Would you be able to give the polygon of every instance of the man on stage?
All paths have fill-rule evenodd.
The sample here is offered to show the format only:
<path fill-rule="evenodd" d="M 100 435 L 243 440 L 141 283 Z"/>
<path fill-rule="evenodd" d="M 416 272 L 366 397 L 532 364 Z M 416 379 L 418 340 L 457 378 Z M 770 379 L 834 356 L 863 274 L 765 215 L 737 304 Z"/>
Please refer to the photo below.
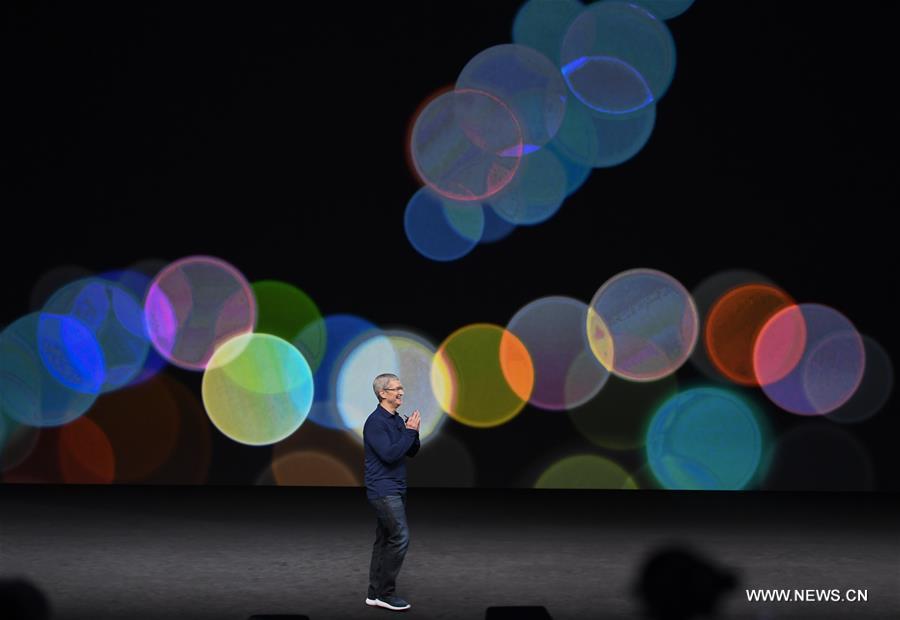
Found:
<path fill-rule="evenodd" d="M 420 446 L 419 434 L 420 414 L 416 409 L 407 420 L 397 412 L 403 403 L 404 389 L 398 377 L 393 374 L 381 374 L 373 380 L 373 389 L 379 404 L 366 420 L 363 431 L 365 455 L 365 481 L 368 499 L 375 510 L 377 518 L 376 535 L 371 561 L 369 583 L 366 604 L 398 611 L 408 610 L 412 605 L 395 594 L 395 582 L 405 557 L 409 542 L 409 532 L 405 510 L 407 486 L 405 457 L 414 457 Z"/>

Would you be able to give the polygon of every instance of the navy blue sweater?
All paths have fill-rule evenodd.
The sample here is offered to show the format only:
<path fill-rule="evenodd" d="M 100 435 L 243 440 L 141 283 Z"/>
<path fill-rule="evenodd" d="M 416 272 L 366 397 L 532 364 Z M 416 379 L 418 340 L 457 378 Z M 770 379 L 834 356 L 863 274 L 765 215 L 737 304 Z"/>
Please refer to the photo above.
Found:
<path fill-rule="evenodd" d="M 406 428 L 403 419 L 400 415 L 390 413 L 380 405 L 366 419 L 363 432 L 365 456 L 365 481 L 368 499 L 373 499 L 390 495 L 405 493 L 407 488 L 405 457 L 412 457 L 418 452 L 420 445 L 419 435 L 417 431 Z"/>

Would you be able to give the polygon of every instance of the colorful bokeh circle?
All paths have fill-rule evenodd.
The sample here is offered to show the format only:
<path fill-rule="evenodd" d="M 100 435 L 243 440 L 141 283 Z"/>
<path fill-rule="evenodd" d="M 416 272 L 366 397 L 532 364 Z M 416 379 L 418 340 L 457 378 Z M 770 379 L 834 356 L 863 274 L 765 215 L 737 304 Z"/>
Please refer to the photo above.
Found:
<path fill-rule="evenodd" d="M 290 343 L 278 337 L 266 334 L 245 334 L 227 341 L 215 352 L 203 377 L 202 394 L 204 405 L 212 422 L 223 434 L 237 442 L 250 445 L 265 445 L 278 442 L 296 431 L 307 417 L 313 401 L 314 386 L 311 368 L 300 352 Z"/>
<path fill-rule="evenodd" d="M 192 256 L 178 260 L 161 271 L 154 279 L 146 298 L 144 308 L 149 335 L 156 350 L 171 363 L 189 370 L 204 370 L 221 344 L 239 335 L 252 332 L 256 324 L 256 303 L 251 286 L 238 270 L 226 262 L 210 256 Z"/>
<path fill-rule="evenodd" d="M 671 276 L 660 271 L 649 269 L 635 269 L 618 274 L 603 284 L 592 299 L 588 313 L 587 332 L 592 351 L 604 367 L 620 377 L 636 381 L 654 381 L 674 373 L 691 355 L 698 337 L 698 316 L 695 304 L 687 290 Z"/>
<path fill-rule="evenodd" d="M 776 313 L 795 303 L 788 294 L 777 287 L 765 284 L 749 284 L 734 288 L 717 300 L 709 311 L 704 330 L 704 343 L 710 360 L 722 375 L 740 385 L 759 386 L 753 367 L 753 353 L 757 338 L 761 330 Z"/>
<path fill-rule="evenodd" d="M 576 87 L 569 79 L 569 84 L 580 99 L 595 111 L 610 114 L 625 114 L 639 110 L 658 101 L 668 88 L 674 74 L 676 59 L 674 41 L 666 25 L 642 7 L 626 2 L 608 0 L 591 4 L 569 25 L 561 44 L 560 61 L 564 74 L 571 73 L 575 66 L 587 71 Z"/>
<path fill-rule="evenodd" d="M 524 151 L 523 133 L 519 123 L 510 107 L 494 95 L 473 89 L 462 89 L 447 92 L 437 96 L 422 109 L 415 120 L 410 137 L 410 156 L 417 175 L 422 182 L 441 195 L 452 200 L 469 201 L 481 200 L 498 192 L 510 182 L 515 174 Z"/>
<path fill-rule="evenodd" d="M 754 371 L 763 390 L 770 400 L 786 411 L 800 415 L 823 415 L 838 409 L 851 398 L 861 384 L 865 369 L 865 350 L 861 336 L 846 317 L 834 309 L 818 304 L 802 304 L 787 307 L 775 314 L 763 327 L 756 341 L 753 355 Z"/>
<path fill-rule="evenodd" d="M 469 426 L 481 428 L 498 426 L 514 418 L 530 399 L 534 385 L 534 367 L 528 350 L 518 337 L 498 325 L 482 323 L 465 326 L 452 333 L 439 347 L 435 355 L 431 373 L 432 388 L 442 409 L 458 422 Z"/>
<path fill-rule="evenodd" d="M 590 345 L 585 335 L 584 326 L 587 320 L 588 308 L 586 304 L 573 298 L 560 296 L 552 296 L 538 299 L 528 304 L 517 312 L 507 325 L 507 329 L 521 340 L 531 357 L 534 368 L 534 386 L 529 402 L 537 407 L 550 410 L 564 410 L 580 406 L 595 396 L 603 387 L 610 374 L 591 353 Z"/>
<path fill-rule="evenodd" d="M 637 489 L 638 485 L 630 474 L 619 464 L 609 459 L 597 455 L 587 454 L 569 456 L 560 460 L 549 467 L 540 475 L 534 485 L 535 488 L 563 489 Z"/>
<path fill-rule="evenodd" d="M 645 452 L 654 475 L 665 488 L 697 490 L 735 490 L 744 488 L 756 480 L 763 455 L 763 434 L 755 412 L 743 399 L 726 390 L 703 387 L 685 391 L 666 402 L 655 415 L 648 428 Z"/>
<path fill-rule="evenodd" d="M 102 352 L 88 329 L 77 320 L 59 315 L 32 313 L 13 322 L 0 333 L 0 412 L 20 424 L 36 427 L 60 426 L 76 419 L 86 412 L 95 402 L 103 381 Z"/>
<path fill-rule="evenodd" d="M 257 319 L 255 332 L 273 335 L 293 343 L 303 333 L 303 339 L 307 344 L 303 347 L 299 347 L 314 371 L 321 363 L 327 343 L 327 334 L 322 315 L 313 299 L 303 291 L 289 283 L 273 280 L 264 280 L 252 283 L 252 288 L 257 305 Z"/>
<path fill-rule="evenodd" d="M 104 371 L 103 381 L 99 388 L 100 392 L 107 392 L 124 387 L 133 381 L 143 369 L 150 348 L 141 301 L 125 288 L 104 278 L 87 278 L 71 283 L 58 291 L 45 303 L 44 312 L 65 316 L 77 320 L 89 330 L 102 351 Z"/>
<path fill-rule="evenodd" d="M 509 105 L 522 130 L 525 154 L 535 151 L 552 139 L 561 123 L 565 113 L 568 90 L 558 68 L 542 53 L 526 45 L 504 44 L 491 47 L 474 56 L 461 71 L 456 83 L 456 90 L 470 89 L 490 93 Z"/>

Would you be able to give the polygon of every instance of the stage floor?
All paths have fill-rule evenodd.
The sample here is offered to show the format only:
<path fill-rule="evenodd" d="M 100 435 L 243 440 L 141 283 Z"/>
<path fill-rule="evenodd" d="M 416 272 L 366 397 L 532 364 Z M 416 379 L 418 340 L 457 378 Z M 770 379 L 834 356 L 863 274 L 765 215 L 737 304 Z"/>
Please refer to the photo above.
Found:
<path fill-rule="evenodd" d="M 489 606 L 542 605 L 555 620 L 642 617 L 631 589 L 646 558 L 663 544 L 680 543 L 735 573 L 739 584 L 724 600 L 717 618 L 900 618 L 900 496 L 883 494 L 723 493 L 437 489 L 412 488 L 407 501 L 412 542 L 398 582 L 398 593 L 413 604 L 406 618 L 481 619 Z M 374 535 L 374 516 L 360 488 L 245 487 L 125 487 L 0 485 L 0 578 L 24 576 L 47 593 L 58 619 L 206 618 L 244 620 L 254 614 L 305 614 L 312 620 L 387 618 L 395 612 L 365 607 L 369 557 Z M 745 591 L 750 588 L 867 590 L 866 602 L 749 602 Z"/>

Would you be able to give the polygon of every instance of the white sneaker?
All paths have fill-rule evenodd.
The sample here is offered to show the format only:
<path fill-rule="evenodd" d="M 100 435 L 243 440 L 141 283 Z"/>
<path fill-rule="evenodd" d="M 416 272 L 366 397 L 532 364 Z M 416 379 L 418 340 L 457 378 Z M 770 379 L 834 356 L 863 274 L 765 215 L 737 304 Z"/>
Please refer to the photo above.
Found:
<path fill-rule="evenodd" d="M 399 611 L 410 609 L 411 605 L 402 598 L 394 596 L 389 596 L 382 599 L 376 599 L 376 605 L 390 610 Z"/>
<path fill-rule="evenodd" d="M 367 597 L 365 600 L 365 604 L 368 606 L 377 606 L 377 599 L 371 599 Z"/>

